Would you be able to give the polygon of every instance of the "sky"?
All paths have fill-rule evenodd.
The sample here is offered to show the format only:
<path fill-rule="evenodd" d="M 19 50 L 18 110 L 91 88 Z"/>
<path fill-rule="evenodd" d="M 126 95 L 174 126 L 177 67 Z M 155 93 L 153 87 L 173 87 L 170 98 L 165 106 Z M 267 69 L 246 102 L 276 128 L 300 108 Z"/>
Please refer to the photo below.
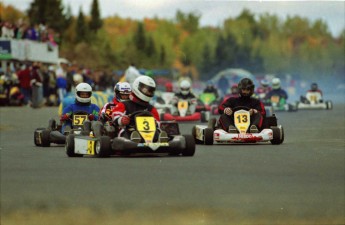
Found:
<path fill-rule="evenodd" d="M 123 18 L 140 19 L 157 17 L 159 18 L 174 19 L 177 10 L 187 13 L 193 12 L 201 15 L 200 22 L 200 26 L 222 26 L 223 21 L 228 18 L 234 18 L 240 14 L 243 9 L 247 9 L 256 16 L 265 13 L 273 14 L 284 20 L 289 16 L 299 16 L 308 19 L 313 22 L 318 19 L 321 19 L 328 24 L 329 31 L 337 37 L 345 27 L 345 1 L 254 1 L 208 0 L 99 0 L 101 18 L 117 15 Z M 78 15 L 80 8 L 86 15 L 90 14 L 90 9 L 92 0 L 61 0 L 65 6 L 70 5 L 74 15 Z M 10 4 L 23 11 L 28 9 L 32 0 L 0 0 L 6 5 Z"/>

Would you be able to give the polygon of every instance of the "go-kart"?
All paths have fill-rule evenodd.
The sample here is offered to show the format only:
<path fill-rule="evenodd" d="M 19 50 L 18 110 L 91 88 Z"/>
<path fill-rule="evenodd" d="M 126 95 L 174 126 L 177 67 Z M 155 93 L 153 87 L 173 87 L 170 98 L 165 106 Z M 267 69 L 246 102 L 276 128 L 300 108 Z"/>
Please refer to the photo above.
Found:
<path fill-rule="evenodd" d="M 216 95 L 213 93 L 203 93 L 201 94 L 200 94 L 198 99 L 198 103 L 195 110 L 196 112 L 207 111 L 211 111 L 211 113 L 213 109 L 218 107 L 219 102 L 217 99 Z"/>
<path fill-rule="evenodd" d="M 175 93 L 173 92 L 162 92 L 159 97 L 158 95 L 154 104 L 153 104 L 154 106 L 157 110 L 159 114 L 167 112 L 171 112 L 173 107 L 171 103 L 171 101 L 175 95 Z"/>
<path fill-rule="evenodd" d="M 206 122 L 209 120 L 210 116 L 210 112 L 208 111 L 196 112 L 194 108 L 194 111 L 187 100 L 179 100 L 177 104 L 177 110 L 178 108 L 177 114 L 172 114 L 167 112 L 165 113 L 161 113 L 159 118 L 163 121 L 197 121 Z"/>
<path fill-rule="evenodd" d="M 322 98 L 321 94 L 318 92 L 307 92 L 306 96 L 301 96 L 301 101 L 297 103 L 298 110 L 299 109 L 332 109 L 333 107 L 332 101 L 323 101 Z"/>
<path fill-rule="evenodd" d="M 282 126 L 277 124 L 277 119 L 274 114 L 272 116 L 264 118 L 264 122 L 261 129 L 258 133 L 249 133 L 250 119 L 250 115 L 249 108 L 245 107 L 237 107 L 233 109 L 234 115 L 234 123 L 236 130 L 230 133 L 226 131 L 221 128 L 220 124 L 217 124 L 216 118 L 212 118 L 209 122 L 207 126 L 203 125 L 195 125 L 192 130 L 192 134 L 197 144 L 203 144 L 207 145 L 220 144 L 243 143 L 247 143 L 270 142 L 271 144 L 278 145 L 283 143 L 284 139 L 284 131 Z"/>
<path fill-rule="evenodd" d="M 47 128 L 39 128 L 35 129 L 34 134 L 34 142 L 36 146 L 47 147 L 49 147 L 51 143 L 58 144 L 65 144 L 66 138 L 66 136 L 70 133 L 80 133 L 84 131 L 84 122 L 88 120 L 88 113 L 83 111 L 74 112 L 72 116 L 71 114 L 72 127 L 66 127 L 66 128 L 63 134 L 60 128 L 62 128 L 62 124 L 57 125 L 55 120 L 56 119 L 52 118 L 49 120 L 49 124 Z"/>
<path fill-rule="evenodd" d="M 277 95 L 272 95 L 271 98 L 265 101 L 264 102 L 265 108 L 266 110 L 266 106 L 270 106 L 273 108 L 272 113 L 278 111 L 282 111 L 295 112 L 299 109 L 297 107 L 297 103 L 295 104 L 287 103 L 285 98 L 281 98 L 281 97 Z"/>
<path fill-rule="evenodd" d="M 130 115 L 131 123 L 120 131 L 117 137 L 113 138 L 105 135 L 98 136 L 77 134 L 68 134 L 65 147 L 66 153 L 69 157 L 85 156 L 108 157 L 112 155 L 122 156 L 145 155 L 153 155 L 157 156 L 168 155 L 174 155 L 193 156 L 195 152 L 195 143 L 192 135 L 181 135 L 179 129 L 177 122 L 160 122 L 160 128 L 157 128 L 157 123 L 151 113 L 147 111 L 139 111 Z"/>

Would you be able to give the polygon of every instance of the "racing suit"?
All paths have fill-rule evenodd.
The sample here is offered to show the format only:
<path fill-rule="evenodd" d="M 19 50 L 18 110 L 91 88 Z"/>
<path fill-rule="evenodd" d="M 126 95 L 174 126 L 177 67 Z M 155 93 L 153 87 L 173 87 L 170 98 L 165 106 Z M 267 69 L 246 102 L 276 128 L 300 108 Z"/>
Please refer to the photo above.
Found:
<path fill-rule="evenodd" d="M 83 111 L 88 113 L 89 114 L 89 118 L 93 116 L 93 120 L 98 120 L 99 112 L 100 109 L 99 108 L 96 104 L 90 103 L 81 103 L 77 101 L 75 101 L 75 103 L 69 105 L 65 108 L 63 109 L 62 116 L 67 115 L 71 118 L 74 112 Z M 64 132 L 67 127 L 72 127 L 72 122 L 69 118 L 69 120 L 66 120 L 63 122 L 62 129 L 61 133 L 65 133 Z"/>
<path fill-rule="evenodd" d="M 119 124 L 119 119 L 121 119 L 121 117 L 125 115 L 129 116 L 134 113 L 140 111 L 147 111 L 151 112 L 153 116 L 157 123 L 158 128 L 159 126 L 160 118 L 157 110 L 155 107 L 148 103 L 141 102 L 140 100 L 132 101 L 134 100 L 128 100 L 130 101 L 120 102 L 112 109 L 112 115 L 113 123 L 115 124 Z M 123 129 L 119 132 L 119 136 L 123 136 L 129 138 L 132 131 L 134 131 L 133 126 L 134 128 L 135 122 L 131 119 L 129 126 L 128 125 L 129 129 Z"/>
<path fill-rule="evenodd" d="M 204 93 L 213 93 L 215 96 L 217 100 L 219 96 L 218 91 L 215 87 L 211 86 L 213 87 L 209 87 L 209 86 L 205 88 L 203 92 Z"/>
<path fill-rule="evenodd" d="M 171 102 L 172 106 L 173 105 L 171 114 L 172 113 L 174 115 L 178 115 L 178 112 L 177 105 L 180 99 L 181 100 L 187 100 L 189 104 L 189 108 L 188 111 L 190 111 L 186 114 L 190 114 L 189 115 L 195 112 L 195 110 L 197 103 L 197 99 L 195 95 L 191 92 L 190 91 L 187 95 L 183 95 L 181 92 L 177 92 L 179 93 L 176 93 Z"/>
<path fill-rule="evenodd" d="M 107 103 L 100 109 L 99 114 L 99 121 L 100 121 L 104 124 L 105 122 L 110 120 L 112 119 L 111 116 L 113 108 L 120 102 L 114 97 L 112 102 L 109 102 Z"/>
<path fill-rule="evenodd" d="M 232 109 L 232 111 L 235 107 L 239 107 L 241 106 L 257 110 L 257 113 L 253 113 L 251 116 L 251 124 L 249 125 L 256 125 L 259 129 L 261 128 L 263 123 L 263 119 L 266 115 L 266 112 L 263 103 L 259 100 L 252 97 L 240 97 L 242 96 L 235 98 L 229 98 L 221 103 L 218 108 L 218 111 L 221 115 L 219 119 L 219 122 L 222 128 L 227 132 L 230 125 L 234 125 L 234 113 L 233 113 L 229 116 L 225 114 L 224 113 L 224 109 L 228 107 Z"/>
<path fill-rule="evenodd" d="M 288 98 L 287 92 L 284 90 L 280 88 L 278 89 L 274 89 L 267 93 L 266 98 L 266 99 L 270 100 L 268 99 L 271 99 L 271 97 L 276 95 L 280 97 L 280 99 L 284 99 L 287 100 Z"/>

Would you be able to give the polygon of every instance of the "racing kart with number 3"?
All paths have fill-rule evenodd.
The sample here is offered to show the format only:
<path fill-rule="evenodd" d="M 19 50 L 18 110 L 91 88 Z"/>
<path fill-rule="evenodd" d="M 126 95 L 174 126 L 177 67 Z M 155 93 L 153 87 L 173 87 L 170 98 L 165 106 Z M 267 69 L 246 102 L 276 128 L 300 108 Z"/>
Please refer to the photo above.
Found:
<path fill-rule="evenodd" d="M 125 127 L 119 132 L 118 136 L 112 139 L 111 137 L 103 135 L 99 137 L 84 135 L 71 134 L 67 136 L 65 150 L 66 148 L 66 154 L 70 157 L 76 157 L 86 155 L 100 157 L 108 157 L 114 155 L 120 156 L 147 155 L 165 156 L 166 155 L 174 155 L 193 156 L 195 152 L 195 143 L 192 135 L 181 135 L 177 123 L 172 121 L 160 122 L 160 128 L 157 127 L 157 123 L 152 114 L 148 111 L 139 111 L 130 115 L 130 119 L 134 122 Z"/>

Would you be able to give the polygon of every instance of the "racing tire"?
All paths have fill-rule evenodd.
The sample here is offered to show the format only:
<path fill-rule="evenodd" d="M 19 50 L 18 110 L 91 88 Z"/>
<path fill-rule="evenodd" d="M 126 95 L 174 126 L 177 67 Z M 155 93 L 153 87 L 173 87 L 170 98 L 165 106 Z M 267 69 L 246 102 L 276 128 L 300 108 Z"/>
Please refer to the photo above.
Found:
<path fill-rule="evenodd" d="M 202 141 L 197 139 L 196 136 L 196 126 L 193 126 L 192 131 L 192 135 L 196 144 L 202 144 L 203 142 Z"/>
<path fill-rule="evenodd" d="M 43 129 L 45 130 L 42 130 L 41 137 L 42 147 L 50 147 L 50 133 L 51 131 L 47 129 Z"/>
<path fill-rule="evenodd" d="M 161 113 L 159 116 L 161 121 L 164 121 L 165 113 Z"/>
<path fill-rule="evenodd" d="M 210 129 L 215 130 L 216 120 L 216 118 L 211 118 L 208 122 L 208 128 L 212 128 Z"/>
<path fill-rule="evenodd" d="M 333 108 L 333 106 L 332 101 L 327 101 L 325 102 L 326 104 L 326 109 L 329 110 Z"/>
<path fill-rule="evenodd" d="M 213 129 L 209 128 L 205 128 L 204 131 L 204 144 L 207 145 L 213 145 Z"/>
<path fill-rule="evenodd" d="M 109 157 L 111 154 L 111 142 L 110 137 L 106 136 L 101 136 L 99 140 L 97 141 L 95 149 L 96 156 L 97 156 L 101 158 Z"/>
<path fill-rule="evenodd" d="M 35 128 L 34 135 L 34 142 L 35 146 L 41 146 L 41 144 L 37 141 L 39 138 L 39 133 L 46 129 L 47 128 L 37 128 L 36 130 Z"/>
<path fill-rule="evenodd" d="M 183 135 L 185 139 L 186 145 L 185 149 L 182 150 L 182 155 L 185 156 L 194 156 L 195 152 L 195 144 L 194 137 L 191 135 Z"/>
<path fill-rule="evenodd" d="M 75 139 L 75 134 L 69 134 L 66 138 L 66 142 L 65 147 L 66 153 L 68 156 L 69 157 L 76 157 L 81 156 L 76 154 L 75 154 L 74 150 L 75 148 L 74 137 Z"/>
<path fill-rule="evenodd" d="M 274 139 L 270 140 L 271 144 L 276 145 L 282 144 L 284 140 L 284 132 L 283 127 L 279 126 L 281 127 L 271 127 L 271 128 L 273 132 L 273 138 Z"/>
<path fill-rule="evenodd" d="M 201 114 L 201 122 L 208 122 L 207 113 L 206 111 L 202 111 Z"/>

